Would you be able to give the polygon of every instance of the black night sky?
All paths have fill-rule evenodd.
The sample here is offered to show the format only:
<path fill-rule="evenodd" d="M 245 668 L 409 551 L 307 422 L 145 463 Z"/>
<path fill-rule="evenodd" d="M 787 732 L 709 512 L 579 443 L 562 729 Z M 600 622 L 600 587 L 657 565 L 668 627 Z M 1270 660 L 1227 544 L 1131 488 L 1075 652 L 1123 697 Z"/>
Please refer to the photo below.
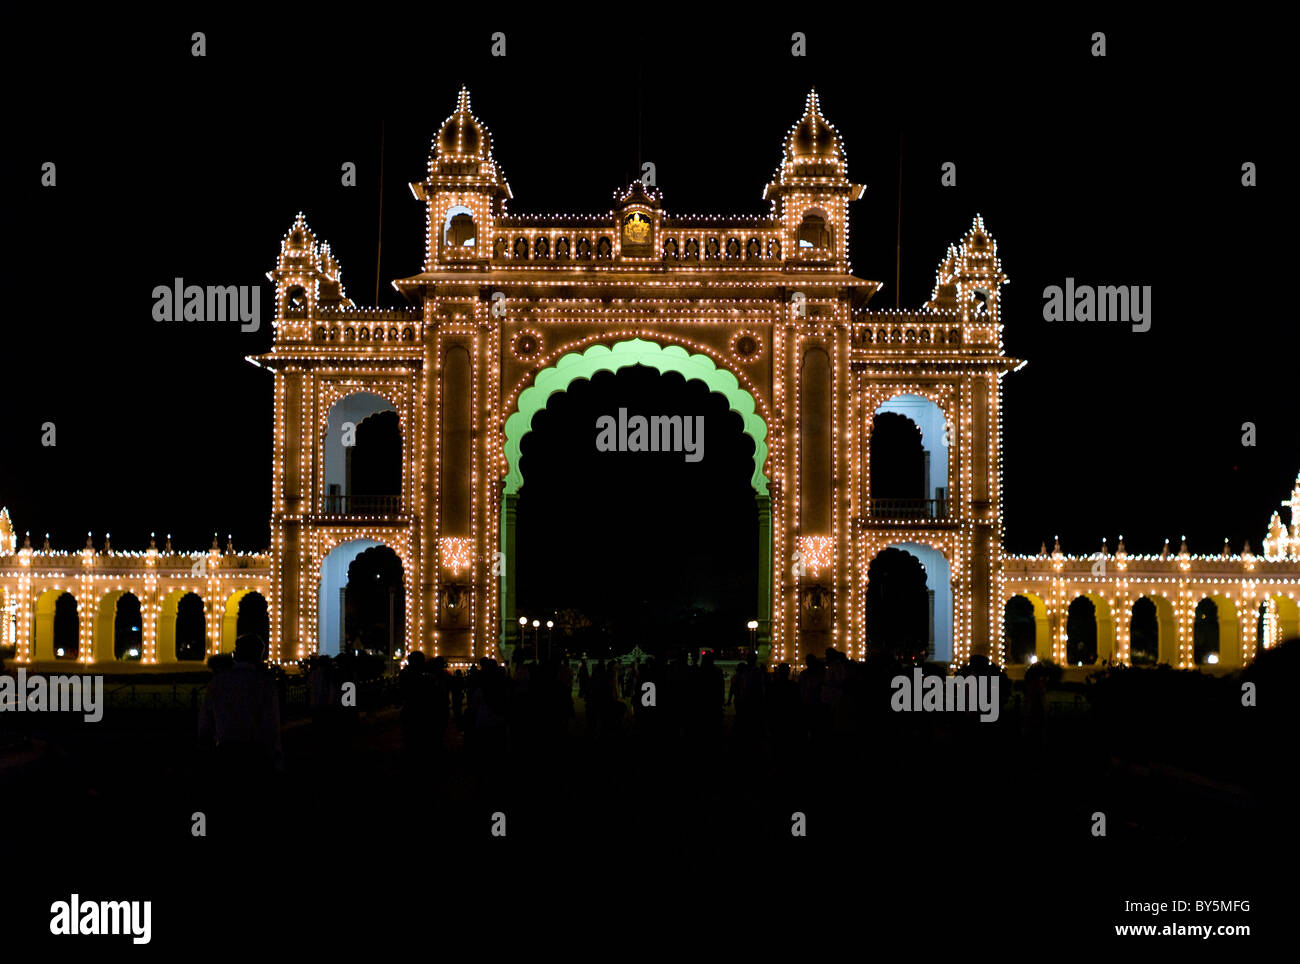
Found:
<path fill-rule="evenodd" d="M 465 81 L 515 195 L 514 212 L 601 211 L 643 158 L 654 162 L 669 211 L 762 214 L 761 192 L 811 85 L 846 140 L 852 178 L 869 186 L 853 213 L 851 244 L 855 274 L 886 282 L 873 307 L 917 307 L 929 296 L 937 261 L 981 211 L 1012 281 L 1003 296 L 1008 353 L 1029 363 L 1005 380 L 1005 514 L 1008 548 L 1031 552 L 1058 533 L 1067 552 L 1090 552 L 1122 532 L 1130 552 L 1152 551 L 1186 533 L 1193 552 L 1258 541 L 1300 466 L 1300 430 L 1292 389 L 1296 331 L 1284 313 L 1291 273 L 1283 230 L 1295 209 L 1268 57 L 1217 26 L 1214 43 L 1232 58 L 1205 53 L 1193 31 L 1064 17 L 1011 37 L 982 22 L 944 32 L 881 20 L 858 32 L 819 24 L 721 29 L 654 24 L 593 35 L 527 23 L 476 23 L 423 38 L 399 25 L 229 28 L 198 16 L 114 34 L 35 32 L 23 40 L 61 79 L 25 90 L 7 125 L 3 196 L 6 229 L 5 418 L 0 421 L 0 496 L 18 527 L 70 550 L 111 530 L 116 548 L 144 547 L 152 530 L 194 549 L 233 532 L 237 549 L 265 548 L 270 505 L 271 378 L 242 359 L 269 346 L 270 328 L 246 335 L 235 325 L 153 322 L 151 291 L 158 283 L 261 284 L 298 209 L 340 258 L 350 296 L 365 305 L 375 298 L 382 143 L 383 239 L 378 301 L 401 303 L 389 281 L 419 270 L 424 213 L 405 185 L 422 175 L 431 139 Z M 1152 285 L 1152 330 L 1042 320 L 1042 290 L 1070 276 L 1085 284 Z M 627 480 L 590 506 L 589 549 L 596 553 Z M 900 139 L 902 146 L 902 280 L 894 287 Z M 1088 56 L 1091 30 L 1108 29 L 1109 56 Z M 208 57 L 189 56 L 191 30 L 208 29 Z M 809 32 L 809 57 L 789 56 L 792 30 Z M 507 32 L 507 57 L 489 56 L 491 31 Z M 1242 161 L 1258 164 L 1259 187 L 1240 186 Z M 41 163 L 56 161 L 58 187 L 40 187 Z M 358 164 L 358 187 L 340 186 L 340 164 Z M 706 459 L 701 494 L 727 469 Z M 957 163 L 957 187 L 940 186 L 942 162 Z M 57 447 L 41 446 L 41 423 L 57 424 Z M 1255 423 L 1258 445 L 1242 447 L 1242 423 Z"/>
<path fill-rule="evenodd" d="M 1027 364 L 1004 379 L 1004 517 L 1007 549 L 1025 554 L 1054 539 L 1081 556 L 1122 535 L 1131 555 L 1186 537 L 1194 554 L 1259 544 L 1300 468 L 1296 394 L 1294 38 L 1261 8 L 1178 8 L 1142 23 L 1132 13 L 984 4 L 963 20 L 927 3 L 904 19 L 879 5 L 728 5 L 712 23 L 697 5 L 536 4 L 530 20 L 493 5 L 473 23 L 430 3 L 398 13 L 316 4 L 231 24 L 203 10 L 34 8 L 31 24 L 7 10 L 0 190 L 5 306 L 0 325 L 0 498 L 17 528 L 62 549 L 147 546 L 151 531 L 190 551 L 232 534 L 236 550 L 266 550 L 271 508 L 272 376 L 244 360 L 271 347 L 269 272 L 298 210 L 339 258 L 348 295 L 360 306 L 405 304 L 390 282 L 421 270 L 425 213 L 406 185 L 423 177 L 432 139 L 466 83 L 521 214 L 595 213 L 650 160 L 669 213 L 765 215 L 762 193 L 811 86 L 844 139 L 851 179 L 868 187 L 851 214 L 853 273 L 885 283 L 871 306 L 920 308 L 946 250 L 981 212 L 1010 280 L 1001 301 L 1007 353 Z M 965 681 L 992 695 L 990 727 L 972 707 L 893 706 L 895 685 L 921 686 L 929 607 L 914 556 L 869 583 L 869 659 L 807 658 L 802 668 L 686 658 L 754 616 L 756 535 L 751 442 L 722 398 L 697 383 L 632 367 L 554 395 L 521 446 L 519 611 L 533 618 L 574 607 L 628 643 L 671 642 L 627 675 L 592 648 L 590 674 L 567 676 L 568 659 L 449 675 L 437 659 L 382 660 L 355 654 L 262 672 L 256 644 L 188 666 L 108 666 L 102 724 L 72 713 L 0 713 L 3 954 L 31 939 L 66 944 L 54 901 L 156 901 L 157 944 L 185 953 L 227 940 L 242 953 L 273 927 L 278 947 L 406 944 L 424 954 L 509 958 L 508 942 L 617 959 L 634 946 L 670 959 L 703 958 L 713 934 L 725 959 L 775 959 L 780 938 L 856 954 L 883 937 L 935 961 L 978 948 L 1056 950 L 1100 937 L 1111 953 L 1132 925 L 1192 919 L 1142 902 L 1208 899 L 1229 904 L 1195 919 L 1229 933 L 1294 937 L 1294 910 L 1277 882 L 1294 880 L 1297 641 L 1275 644 L 1246 667 L 1063 667 L 1044 657 L 1014 679 L 973 658 Z M 636 414 L 704 414 L 706 458 L 594 453 L 595 418 L 624 406 Z M 1152 328 L 1043 320 L 1043 289 L 1070 278 L 1087 285 L 1151 286 Z M 152 290 L 179 278 L 189 285 L 261 286 L 262 324 L 154 322 Z M 393 572 L 346 600 L 357 633 L 387 637 L 388 622 L 356 614 L 399 604 Z M 89 624 L 66 605 L 52 616 L 86 641 L 110 625 L 103 596 Z M 1173 642 L 1150 599 L 1144 653 Z M 191 608 L 177 640 L 201 657 L 200 614 Z M 96 951 L 132 940 L 101 934 L 75 946 Z M 1052 646 L 1029 608 L 1028 644 Z M 1106 32 L 1107 57 L 1090 56 L 1093 31 Z M 191 57 L 192 32 L 206 32 L 207 56 Z M 806 33 L 807 57 L 791 57 L 793 32 Z M 901 285 L 895 278 L 901 171 Z M 57 187 L 41 186 L 43 163 L 56 164 Z M 340 183 L 344 163 L 357 164 L 357 187 Z M 943 163 L 956 164 L 957 186 L 941 186 Z M 1256 165 L 1258 187 L 1242 186 L 1243 163 Z"/>

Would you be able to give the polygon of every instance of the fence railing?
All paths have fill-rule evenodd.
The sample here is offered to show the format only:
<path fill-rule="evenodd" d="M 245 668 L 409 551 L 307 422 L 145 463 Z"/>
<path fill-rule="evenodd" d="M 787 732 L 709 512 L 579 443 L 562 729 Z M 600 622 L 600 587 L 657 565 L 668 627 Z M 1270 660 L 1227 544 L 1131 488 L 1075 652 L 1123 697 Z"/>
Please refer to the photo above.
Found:
<path fill-rule="evenodd" d="M 401 497 L 397 495 L 325 495 L 323 508 L 324 514 L 335 515 L 356 516 L 360 515 L 371 516 L 388 516 L 401 514 Z"/>
<path fill-rule="evenodd" d="M 872 518 L 893 520 L 930 519 L 946 519 L 948 515 L 948 499 L 918 499 L 872 498 L 870 508 Z"/>

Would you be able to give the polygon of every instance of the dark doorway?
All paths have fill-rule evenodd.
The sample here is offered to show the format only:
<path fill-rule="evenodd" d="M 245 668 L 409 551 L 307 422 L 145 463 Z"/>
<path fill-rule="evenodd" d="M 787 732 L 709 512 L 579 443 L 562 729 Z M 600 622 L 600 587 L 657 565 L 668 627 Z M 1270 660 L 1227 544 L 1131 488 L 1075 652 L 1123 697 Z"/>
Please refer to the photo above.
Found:
<path fill-rule="evenodd" d="M 701 383 L 641 365 L 573 382 L 566 391 L 552 396 L 522 441 L 520 466 L 524 480 L 518 503 L 518 615 L 557 622 L 553 643 L 574 654 L 604 655 L 627 652 L 635 646 L 656 654 L 680 647 L 727 650 L 748 644 L 747 621 L 757 618 L 757 507 L 752 484 L 754 443 L 724 397 Z M 618 419 L 620 408 L 632 415 L 703 417 L 703 444 L 698 461 L 688 461 L 683 451 L 598 451 L 597 422 L 603 415 Z"/>
<path fill-rule="evenodd" d="M 930 653 L 930 606 L 925 569 L 917 558 L 901 549 L 886 548 L 869 565 L 866 598 L 866 628 L 868 649 L 887 652 L 902 660 L 924 660 Z"/>

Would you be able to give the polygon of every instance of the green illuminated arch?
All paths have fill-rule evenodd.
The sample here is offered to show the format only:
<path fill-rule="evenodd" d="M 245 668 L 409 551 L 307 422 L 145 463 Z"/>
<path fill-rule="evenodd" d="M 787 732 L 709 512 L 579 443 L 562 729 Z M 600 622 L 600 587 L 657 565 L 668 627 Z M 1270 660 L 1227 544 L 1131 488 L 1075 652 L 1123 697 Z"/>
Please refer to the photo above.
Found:
<path fill-rule="evenodd" d="M 508 468 L 505 485 L 505 495 L 516 495 L 523 483 L 520 463 L 522 438 L 531 430 L 534 415 L 545 407 L 551 394 L 566 390 L 575 379 L 589 379 L 600 370 L 612 372 L 640 364 L 665 372 L 677 372 L 688 380 L 697 379 L 726 398 L 730 409 L 741 415 L 744 431 L 755 441 L 754 466 L 751 483 L 759 496 L 767 496 L 768 481 L 762 470 L 768 454 L 766 422 L 757 414 L 755 400 L 730 371 L 721 368 L 707 355 L 689 353 L 678 345 L 663 346 L 654 342 L 635 338 L 609 345 L 594 344 L 582 352 L 571 352 L 560 357 L 554 365 L 539 372 L 532 385 L 520 393 L 517 410 L 507 419 L 505 450 Z"/>

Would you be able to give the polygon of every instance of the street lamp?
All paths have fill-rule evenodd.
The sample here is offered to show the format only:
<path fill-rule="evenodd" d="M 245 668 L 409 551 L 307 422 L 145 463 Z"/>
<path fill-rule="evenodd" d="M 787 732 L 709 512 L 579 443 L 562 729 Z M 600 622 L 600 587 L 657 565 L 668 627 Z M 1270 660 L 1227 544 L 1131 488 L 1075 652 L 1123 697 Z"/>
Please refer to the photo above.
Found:
<path fill-rule="evenodd" d="M 751 620 L 746 624 L 750 634 L 750 645 L 756 652 L 756 633 L 759 625 L 757 620 Z"/>
<path fill-rule="evenodd" d="M 534 630 L 534 659 L 540 659 L 540 641 L 539 636 L 540 620 L 536 619 L 532 620 Z"/>
<path fill-rule="evenodd" d="M 548 630 L 548 661 L 552 655 L 553 633 L 554 621 L 547 619 L 546 626 Z"/>

